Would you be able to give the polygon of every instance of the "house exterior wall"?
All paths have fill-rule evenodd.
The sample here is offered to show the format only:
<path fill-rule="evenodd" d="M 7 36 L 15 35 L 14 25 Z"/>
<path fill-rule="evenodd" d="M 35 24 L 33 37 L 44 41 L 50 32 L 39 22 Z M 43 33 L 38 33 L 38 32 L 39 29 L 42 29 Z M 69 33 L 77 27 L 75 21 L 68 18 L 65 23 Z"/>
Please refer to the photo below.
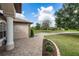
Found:
<path fill-rule="evenodd" d="M 14 20 L 16 17 L 15 18 L 16 15 L 15 14 L 16 12 L 21 13 L 21 4 L 16 5 L 18 4 L 15 5 L 15 7 L 13 3 L 7 4 L 9 3 L 3 3 L 1 4 L 0 5 L 1 6 L 0 9 L 4 10 L 3 11 L 3 12 L 4 13 L 0 12 L 0 18 L 3 18 L 1 19 L 5 21 L 7 25 L 5 26 L 7 27 L 6 30 L 6 39 L 7 37 L 6 41 L 7 39 L 6 46 L 6 50 L 12 50 L 14 47 L 14 39 L 21 39 L 25 38 L 25 39 L 29 38 L 29 30 L 30 26 L 28 26 L 32 23 L 27 24 L 27 22 L 20 22 L 20 23 L 16 21 L 15 23 Z M 1 33 L 0 33 L 1 36 L 3 34 Z M 18 7 L 18 8 L 17 9 L 17 7 Z M 1 21 L 1 20 L 0 19 L 0 21 Z M 3 27 L 3 26 L 2 25 L 2 27 Z M 2 43 L 1 42 L 1 44 L 2 44 Z"/>
<path fill-rule="evenodd" d="M 7 16 L 15 18 L 15 12 L 16 14 L 15 8 L 13 3 L 1 3 L 1 9 L 2 9 L 5 16 L 5 17 L 9 17 Z"/>
<path fill-rule="evenodd" d="M 29 25 L 28 24 L 20 23 L 14 23 L 14 39 L 20 39 L 25 38 L 29 38 Z"/>

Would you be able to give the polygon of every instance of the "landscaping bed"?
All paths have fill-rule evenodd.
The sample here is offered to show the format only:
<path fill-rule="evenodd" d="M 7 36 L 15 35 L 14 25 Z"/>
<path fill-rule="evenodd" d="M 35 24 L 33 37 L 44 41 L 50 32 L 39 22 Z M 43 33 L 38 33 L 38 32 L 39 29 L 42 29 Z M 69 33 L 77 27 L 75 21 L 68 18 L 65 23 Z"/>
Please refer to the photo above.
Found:
<path fill-rule="evenodd" d="M 47 39 L 44 39 L 43 42 L 43 50 L 42 55 L 45 56 L 58 56 L 58 52 L 56 47 L 54 43 Z"/>

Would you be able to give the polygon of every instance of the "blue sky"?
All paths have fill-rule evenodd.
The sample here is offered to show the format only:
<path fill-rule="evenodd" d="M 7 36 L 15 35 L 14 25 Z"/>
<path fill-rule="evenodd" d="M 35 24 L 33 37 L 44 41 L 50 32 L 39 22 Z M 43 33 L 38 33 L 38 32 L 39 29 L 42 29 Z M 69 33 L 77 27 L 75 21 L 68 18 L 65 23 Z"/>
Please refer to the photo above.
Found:
<path fill-rule="evenodd" d="M 57 10 L 61 9 L 63 4 L 61 3 L 23 3 L 22 6 L 23 15 L 29 20 L 33 22 L 34 23 L 38 22 L 38 18 L 33 16 L 33 14 L 38 14 L 38 7 L 40 10 L 41 7 L 48 8 L 50 6 L 54 7 L 53 8 L 52 12 L 54 12 L 53 15 Z"/>

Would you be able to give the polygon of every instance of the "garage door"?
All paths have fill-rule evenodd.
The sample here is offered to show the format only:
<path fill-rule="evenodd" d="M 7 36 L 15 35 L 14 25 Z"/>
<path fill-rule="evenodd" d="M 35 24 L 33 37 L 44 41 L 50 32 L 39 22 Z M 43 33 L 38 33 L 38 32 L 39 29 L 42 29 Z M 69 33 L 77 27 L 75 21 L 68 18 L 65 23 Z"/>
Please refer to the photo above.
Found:
<path fill-rule="evenodd" d="M 28 38 L 29 36 L 29 28 L 28 24 L 15 23 L 14 24 L 14 39 L 19 39 Z"/>

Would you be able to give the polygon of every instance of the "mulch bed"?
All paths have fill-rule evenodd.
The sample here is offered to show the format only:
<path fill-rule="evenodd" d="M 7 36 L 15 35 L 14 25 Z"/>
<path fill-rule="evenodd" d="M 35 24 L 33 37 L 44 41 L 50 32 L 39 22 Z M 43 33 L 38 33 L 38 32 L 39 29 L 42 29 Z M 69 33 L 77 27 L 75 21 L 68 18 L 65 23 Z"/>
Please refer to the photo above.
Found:
<path fill-rule="evenodd" d="M 46 39 L 44 39 L 43 42 L 43 46 L 42 55 L 45 56 L 57 56 L 57 52 L 56 48 L 52 42 Z M 52 50 L 51 52 L 47 51 L 46 48 L 47 45 L 51 46 Z"/>

